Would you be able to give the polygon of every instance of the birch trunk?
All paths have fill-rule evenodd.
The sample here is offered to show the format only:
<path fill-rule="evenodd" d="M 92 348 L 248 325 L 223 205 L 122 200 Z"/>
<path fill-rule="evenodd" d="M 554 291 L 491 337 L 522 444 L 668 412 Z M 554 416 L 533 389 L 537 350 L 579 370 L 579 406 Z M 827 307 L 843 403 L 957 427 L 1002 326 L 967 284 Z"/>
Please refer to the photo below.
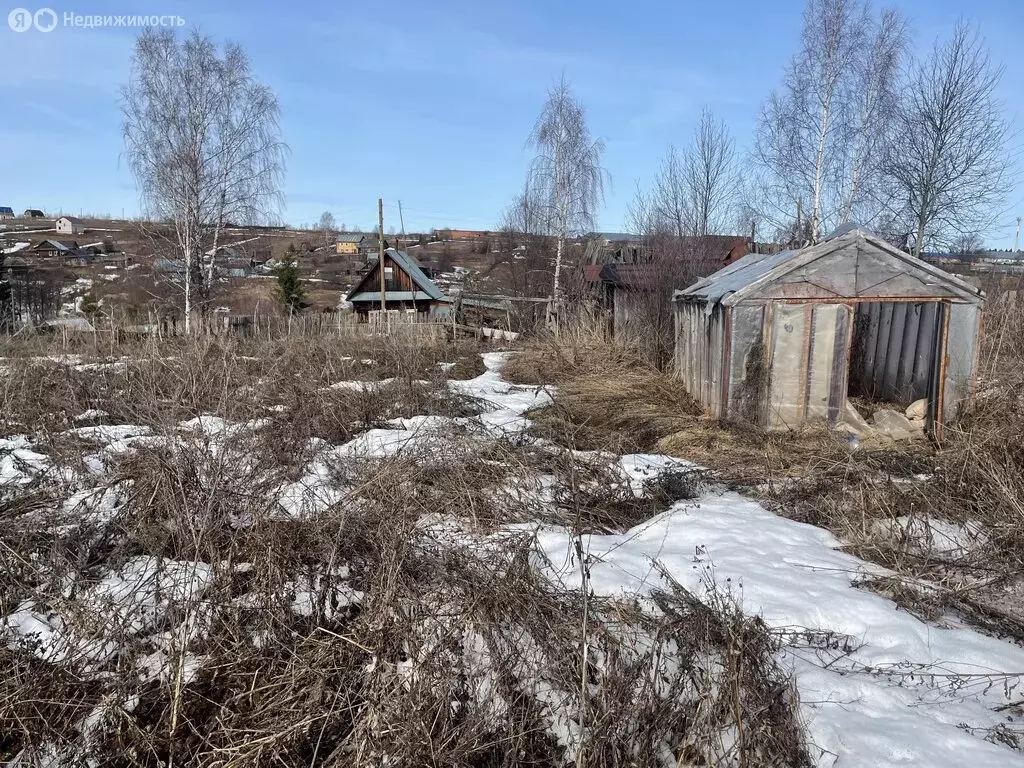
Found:
<path fill-rule="evenodd" d="M 831 95 L 822 104 L 817 150 L 815 158 L 811 219 L 811 238 L 812 244 L 820 241 L 821 235 L 821 221 L 823 172 L 826 138 L 828 134 L 830 117 Z"/>

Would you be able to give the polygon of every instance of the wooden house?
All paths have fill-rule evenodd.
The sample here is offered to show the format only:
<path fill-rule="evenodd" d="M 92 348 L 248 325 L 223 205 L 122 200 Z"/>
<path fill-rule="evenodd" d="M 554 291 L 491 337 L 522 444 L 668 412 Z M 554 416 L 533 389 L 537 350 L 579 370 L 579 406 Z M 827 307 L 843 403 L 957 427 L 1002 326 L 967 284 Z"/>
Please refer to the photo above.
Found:
<path fill-rule="evenodd" d="M 750 245 L 745 237 L 720 235 L 669 237 L 665 242 L 627 241 L 625 233 L 597 233 L 588 243 L 584 257 L 583 278 L 598 308 L 607 314 L 612 333 L 622 338 L 647 334 L 653 302 L 662 307 L 675 289 L 684 287 L 697 277 L 713 273 L 746 254 Z M 651 248 L 662 250 L 656 260 L 652 260 Z"/>
<path fill-rule="evenodd" d="M 40 257 L 62 257 L 77 251 L 80 245 L 74 241 L 64 241 L 51 239 L 47 239 L 33 247 L 32 251 Z"/>
<path fill-rule="evenodd" d="M 816 422 L 833 427 L 854 421 L 848 396 L 903 405 L 927 399 L 927 429 L 938 437 L 943 424 L 954 418 L 969 394 L 977 363 L 983 294 L 972 285 L 898 249 L 870 233 L 848 224 L 819 244 L 774 254 L 750 254 L 673 295 L 676 337 L 675 371 L 691 394 L 717 418 L 751 421 L 771 430 L 785 430 Z"/>
<path fill-rule="evenodd" d="M 384 255 L 383 265 L 374 263 L 345 298 L 362 318 L 367 317 L 369 312 L 381 310 L 381 271 L 383 267 L 384 307 L 388 310 L 403 310 L 416 313 L 420 320 L 427 320 L 431 316 L 447 311 L 450 301 L 437 286 L 423 272 L 415 260 L 406 252 L 388 248 Z"/>

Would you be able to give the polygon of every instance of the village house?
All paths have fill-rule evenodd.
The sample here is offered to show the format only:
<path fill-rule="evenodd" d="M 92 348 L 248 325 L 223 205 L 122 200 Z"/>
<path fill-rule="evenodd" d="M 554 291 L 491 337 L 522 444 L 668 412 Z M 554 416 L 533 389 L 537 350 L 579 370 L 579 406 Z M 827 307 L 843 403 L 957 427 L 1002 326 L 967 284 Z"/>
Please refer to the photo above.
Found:
<path fill-rule="evenodd" d="M 79 243 L 73 241 L 67 241 L 47 239 L 32 248 L 32 252 L 41 257 L 62 257 L 79 250 Z"/>
<path fill-rule="evenodd" d="M 85 226 L 81 219 L 74 217 L 64 216 L 57 219 L 55 223 L 55 228 L 58 234 L 71 235 L 77 235 L 85 232 Z"/>
<path fill-rule="evenodd" d="M 876 424 L 883 409 L 894 426 L 920 404 L 921 427 L 938 437 L 943 424 L 954 418 L 967 398 L 976 367 L 983 298 L 981 291 L 964 281 L 898 249 L 869 232 L 847 224 L 818 245 L 772 254 L 750 254 L 674 295 L 676 339 L 675 371 L 690 393 L 717 418 L 748 421 L 777 432 L 816 422 L 834 428 L 842 425 L 857 433 L 872 429 L 848 400 L 858 396 L 872 404 Z"/>
<path fill-rule="evenodd" d="M 343 233 L 337 236 L 336 245 L 336 253 L 340 255 L 355 255 L 360 253 L 360 247 L 366 236 L 360 233 Z"/>
<path fill-rule="evenodd" d="M 362 277 L 346 297 L 361 319 L 369 319 L 369 313 L 381 310 L 381 270 L 383 267 L 384 306 L 388 310 L 395 310 L 414 315 L 417 321 L 425 321 L 447 311 L 450 301 L 437 286 L 424 274 L 415 260 L 406 252 L 388 248 L 384 255 L 383 265 L 375 263 Z"/>
<path fill-rule="evenodd" d="M 14 213 L 12 207 L 6 206 L 0 206 L 0 220 L 14 218 Z"/>
<path fill-rule="evenodd" d="M 380 238 L 375 234 L 370 235 L 365 235 L 359 246 L 359 253 L 367 258 L 368 261 L 375 261 L 379 254 L 380 246 Z M 386 238 L 383 242 L 383 246 L 386 251 L 391 247 L 389 242 Z"/>
<path fill-rule="evenodd" d="M 489 238 L 491 234 L 489 231 L 468 230 L 456 229 L 444 230 L 448 235 L 448 239 L 460 241 L 467 240 L 479 240 Z"/>
<path fill-rule="evenodd" d="M 710 274 L 740 258 L 751 250 L 752 244 L 743 236 L 715 235 L 672 238 L 662 246 L 663 250 L 655 260 L 651 253 L 651 244 L 627 233 L 593 233 L 589 238 L 584 257 L 583 278 L 599 308 L 608 313 L 613 335 L 622 336 L 639 309 L 654 300 L 662 302 L 665 289 L 683 288 L 696 277 Z"/>
<path fill-rule="evenodd" d="M 23 214 L 23 217 L 32 219 L 37 218 L 44 218 L 44 214 L 42 210 L 36 209 L 26 209 Z"/>

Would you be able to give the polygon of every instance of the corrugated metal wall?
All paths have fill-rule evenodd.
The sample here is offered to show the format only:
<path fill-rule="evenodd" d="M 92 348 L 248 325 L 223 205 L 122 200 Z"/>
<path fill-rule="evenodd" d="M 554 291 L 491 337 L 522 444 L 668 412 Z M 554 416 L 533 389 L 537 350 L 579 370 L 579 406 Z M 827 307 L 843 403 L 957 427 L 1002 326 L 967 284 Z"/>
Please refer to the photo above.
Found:
<path fill-rule="evenodd" d="M 942 319 L 941 302 L 878 302 L 862 303 L 857 306 L 850 370 L 850 394 L 897 403 L 909 403 L 928 396 L 930 375 L 935 364 Z M 967 347 L 974 348 L 969 338 Z"/>

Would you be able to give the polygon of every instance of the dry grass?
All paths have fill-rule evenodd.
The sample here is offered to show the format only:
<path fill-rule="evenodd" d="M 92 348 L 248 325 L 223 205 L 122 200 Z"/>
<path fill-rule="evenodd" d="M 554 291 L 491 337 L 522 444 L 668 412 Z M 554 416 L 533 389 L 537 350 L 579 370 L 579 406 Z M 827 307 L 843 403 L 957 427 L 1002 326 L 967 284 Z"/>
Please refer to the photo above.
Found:
<path fill-rule="evenodd" d="M 539 385 L 553 384 L 559 385 L 588 374 L 603 373 L 610 379 L 630 370 L 639 364 L 643 365 L 634 353 L 621 346 L 609 343 L 601 329 L 596 327 L 583 327 L 565 331 L 557 336 L 543 330 L 517 351 L 517 355 L 503 368 L 503 376 L 512 383 Z"/>
<path fill-rule="evenodd" d="M 956 424 L 946 427 L 942 446 L 919 442 L 886 445 L 868 442 L 851 455 L 844 441 L 822 428 L 770 434 L 748 425 L 719 423 L 701 414 L 687 394 L 669 375 L 649 369 L 629 350 L 585 333 L 541 340 L 526 349 L 510 368 L 521 380 L 558 385 L 555 404 L 535 415 L 537 433 L 572 448 L 659 452 L 710 467 L 721 482 L 751 494 L 778 513 L 831 530 L 859 556 L 892 568 L 904 577 L 895 590 L 890 583 L 880 588 L 928 618 L 952 611 L 995 633 L 1024 638 L 1024 449 L 1018 436 L 1024 432 L 1024 345 L 1017 330 L 1024 325 L 1024 305 L 996 287 L 988 303 L 978 396 Z M 952 534 L 962 546 L 947 545 Z"/>
<path fill-rule="evenodd" d="M 530 532 L 507 524 L 549 522 L 580 531 L 620 530 L 699 490 L 700 477 L 666 476 L 639 499 L 598 460 L 524 440 L 478 433 L 460 417 L 476 413 L 481 404 L 451 393 L 437 364 L 451 352 L 391 346 L 340 348 L 318 340 L 292 347 L 203 340 L 165 349 L 123 346 L 103 351 L 118 364 L 99 368 L 46 360 L 56 349 L 8 349 L 0 382 L 0 401 L 7 406 L 4 434 L 25 433 L 61 467 L 80 470 L 72 483 L 56 472 L 0 494 L 0 607 L 6 615 L 29 606 L 68 638 L 63 660 L 42 660 L 39 649 L 15 640 L 0 653 L 0 759 L 112 765 L 458 766 L 665 765 L 686 764 L 809 765 L 791 683 L 776 665 L 777 639 L 712 583 L 710 604 L 673 584 L 655 596 L 656 614 L 630 599 L 604 600 L 541 578 Z M 429 413 L 454 419 L 438 438 L 387 459 L 322 460 L 336 494 L 302 515 L 284 514 L 278 501 L 282 485 L 305 475 L 323 442 L 339 443 L 395 417 Z M 90 477 L 83 469 L 98 446 L 68 431 L 85 423 L 145 425 L 154 440 L 106 458 L 107 470 L 93 496 L 72 509 L 63 502 Z M 101 596 L 115 573 L 127 579 L 140 562 L 154 569 L 132 607 Z M 227 432 L 182 430 L 180 421 L 212 414 L 251 428 Z M 395 378 L 373 393 L 329 388 L 337 380 Z M 455 370 L 478 371 L 475 350 L 465 349 Z M 83 423 L 74 418 L 90 407 L 106 411 Z M 679 396 L 671 387 L 657 395 L 667 403 Z M 606 432 L 625 422 L 612 419 L 598 427 Z M 203 575 L 196 590 L 179 585 Z"/>
<path fill-rule="evenodd" d="M 701 409 L 679 382 L 653 368 L 628 349 L 608 342 L 599 331 L 578 330 L 557 336 L 543 334 L 519 350 L 503 371 L 506 378 L 517 383 L 555 385 L 559 393 L 554 405 L 532 414 L 535 433 L 573 449 L 586 450 L 609 450 L 620 453 L 652 450 L 659 439 L 697 424 Z"/>

